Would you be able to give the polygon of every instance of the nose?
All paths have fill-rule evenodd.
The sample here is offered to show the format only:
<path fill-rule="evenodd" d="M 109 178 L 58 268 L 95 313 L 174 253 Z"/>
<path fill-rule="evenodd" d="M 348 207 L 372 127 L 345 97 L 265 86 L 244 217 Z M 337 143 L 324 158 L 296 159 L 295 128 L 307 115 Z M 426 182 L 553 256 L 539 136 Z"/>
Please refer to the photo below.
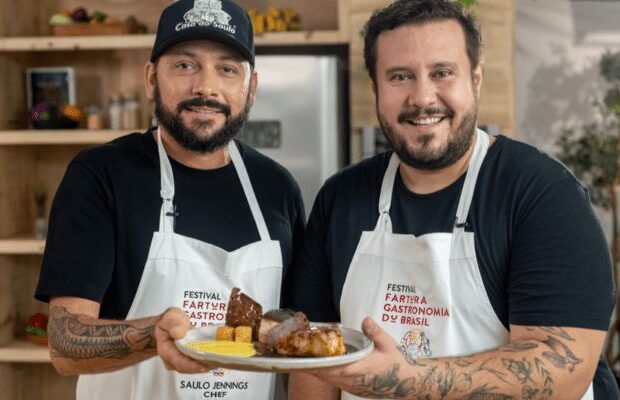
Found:
<path fill-rule="evenodd" d="M 417 78 L 412 84 L 407 101 L 410 108 L 418 107 L 423 109 L 427 107 L 435 105 L 437 102 L 437 95 L 436 88 L 432 80 L 425 78 Z"/>
<path fill-rule="evenodd" d="M 217 98 L 220 92 L 219 89 L 220 81 L 217 76 L 215 71 L 208 71 L 207 69 L 203 69 L 198 73 L 194 75 L 194 79 L 192 83 L 192 94 L 198 97 L 206 97 Z"/>

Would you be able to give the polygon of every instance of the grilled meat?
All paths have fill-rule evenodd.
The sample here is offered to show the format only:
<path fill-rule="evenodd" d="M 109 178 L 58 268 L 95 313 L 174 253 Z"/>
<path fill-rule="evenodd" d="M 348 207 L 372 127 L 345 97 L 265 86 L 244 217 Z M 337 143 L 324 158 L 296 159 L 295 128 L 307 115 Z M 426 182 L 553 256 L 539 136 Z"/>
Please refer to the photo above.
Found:
<path fill-rule="evenodd" d="M 298 330 L 281 337 L 275 344 L 275 349 L 278 354 L 289 356 L 314 357 L 325 357 L 345 354 L 346 351 L 344 343 L 344 339 L 340 330 L 336 328 L 326 327 L 313 327 L 313 328 Z"/>

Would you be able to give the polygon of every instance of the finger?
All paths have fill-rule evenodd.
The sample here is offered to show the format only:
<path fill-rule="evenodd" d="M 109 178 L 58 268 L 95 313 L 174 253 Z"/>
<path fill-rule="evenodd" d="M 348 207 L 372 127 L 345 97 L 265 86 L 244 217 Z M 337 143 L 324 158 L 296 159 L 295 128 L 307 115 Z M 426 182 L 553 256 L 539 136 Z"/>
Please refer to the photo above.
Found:
<path fill-rule="evenodd" d="M 368 317 L 363 320 L 362 325 L 362 329 L 365 335 L 374 342 L 375 348 L 379 351 L 389 349 L 393 349 L 396 345 L 396 343 L 392 337 L 385 331 L 372 319 L 372 318 Z"/>
<path fill-rule="evenodd" d="M 174 340 L 182 339 L 186 335 L 187 330 L 191 328 L 191 324 L 187 316 L 184 311 L 178 308 L 170 308 L 163 314 L 162 318 L 159 323 L 159 328 L 168 333 L 169 336 Z"/>

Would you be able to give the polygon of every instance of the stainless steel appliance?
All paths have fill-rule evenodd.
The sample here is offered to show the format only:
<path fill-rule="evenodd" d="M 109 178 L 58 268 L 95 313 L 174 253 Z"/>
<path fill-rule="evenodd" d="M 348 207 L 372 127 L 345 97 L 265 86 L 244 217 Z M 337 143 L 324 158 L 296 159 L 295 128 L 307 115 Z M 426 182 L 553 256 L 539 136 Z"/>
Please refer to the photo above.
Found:
<path fill-rule="evenodd" d="M 292 174 L 300 185 L 307 215 L 311 208 L 316 194 L 325 180 L 343 166 L 346 161 L 344 134 L 342 92 L 343 77 L 337 56 L 277 55 L 261 55 L 256 57 L 256 70 L 258 74 L 258 88 L 255 102 L 250 114 L 249 120 L 240 136 L 242 140 L 286 167 Z"/>

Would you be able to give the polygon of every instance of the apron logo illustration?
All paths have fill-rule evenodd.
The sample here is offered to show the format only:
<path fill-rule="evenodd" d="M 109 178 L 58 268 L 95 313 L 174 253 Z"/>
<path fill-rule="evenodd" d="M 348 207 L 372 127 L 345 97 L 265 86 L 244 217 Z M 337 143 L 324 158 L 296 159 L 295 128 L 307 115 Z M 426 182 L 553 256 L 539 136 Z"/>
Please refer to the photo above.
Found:
<path fill-rule="evenodd" d="M 208 374 L 210 374 L 214 376 L 215 377 L 222 377 L 226 375 L 230 372 L 228 369 L 220 368 L 218 367 L 208 372 Z"/>
<path fill-rule="evenodd" d="M 222 4 L 220 0 L 195 0 L 194 7 L 184 14 L 184 22 L 178 23 L 175 27 L 176 31 L 197 27 L 207 27 L 211 26 L 225 31 L 231 34 L 236 34 L 236 26 L 228 24 L 231 18 L 229 14 L 222 10 Z"/>
<path fill-rule="evenodd" d="M 412 359 L 429 358 L 432 356 L 432 352 L 430 348 L 430 341 L 424 332 L 418 329 L 412 329 L 404 334 L 399 345 L 399 350 Z"/>

